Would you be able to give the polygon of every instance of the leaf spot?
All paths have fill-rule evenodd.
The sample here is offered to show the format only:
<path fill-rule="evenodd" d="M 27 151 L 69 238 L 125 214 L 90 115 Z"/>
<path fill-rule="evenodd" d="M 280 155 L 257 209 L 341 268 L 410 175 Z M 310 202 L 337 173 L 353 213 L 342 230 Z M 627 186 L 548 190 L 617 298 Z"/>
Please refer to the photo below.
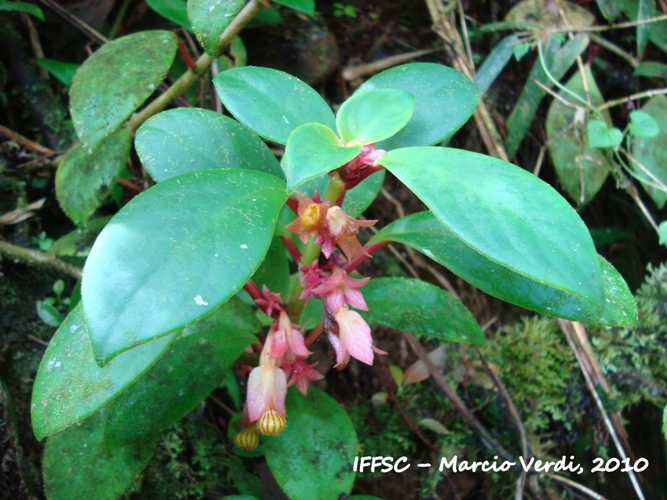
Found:
<path fill-rule="evenodd" d="M 208 302 L 204 301 L 203 297 L 201 295 L 197 295 L 194 297 L 194 301 L 197 305 L 204 306 L 208 306 L 209 304 Z"/>

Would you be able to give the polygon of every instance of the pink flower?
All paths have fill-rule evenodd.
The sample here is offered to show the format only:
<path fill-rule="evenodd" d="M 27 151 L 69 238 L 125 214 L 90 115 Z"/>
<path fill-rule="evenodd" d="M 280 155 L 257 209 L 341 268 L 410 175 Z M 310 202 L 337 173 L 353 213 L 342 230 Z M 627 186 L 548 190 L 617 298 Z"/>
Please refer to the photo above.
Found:
<path fill-rule="evenodd" d="M 310 382 L 324 378 L 325 377 L 314 369 L 317 363 L 310 365 L 301 360 L 295 360 L 291 367 L 291 377 L 288 386 L 295 385 L 300 392 L 305 396 Z"/>
<path fill-rule="evenodd" d="M 377 220 L 367 221 L 357 220 L 347 215 L 340 207 L 334 206 L 327 211 L 326 218 L 328 231 L 321 231 L 316 243 L 321 244 L 323 252 L 328 259 L 333 250 L 337 244 L 350 261 L 360 253 L 365 253 L 357 238 L 359 227 L 369 227 L 375 224 Z"/>
<path fill-rule="evenodd" d="M 313 289 L 319 286 L 322 282 L 322 271 L 319 267 L 319 262 L 316 260 L 308 266 L 299 267 L 299 271 L 301 272 L 300 280 L 303 287 L 303 291 L 300 296 L 300 300 L 306 300 L 311 294 Z"/>
<path fill-rule="evenodd" d="M 355 308 L 366 311 L 368 309 L 362 294 L 358 289 L 366 284 L 370 278 L 356 279 L 348 277 L 346 272 L 341 267 L 335 267 L 331 275 L 327 278 L 317 287 L 312 290 L 314 294 L 318 294 L 325 298 L 328 307 L 332 314 L 336 314 L 344 303 L 346 303 Z"/>
<path fill-rule="evenodd" d="M 361 152 L 352 160 L 345 165 L 347 174 L 346 178 L 349 178 L 352 173 L 371 164 L 381 157 L 386 151 L 381 149 L 375 149 L 375 144 L 368 144 L 363 146 Z"/>
<path fill-rule="evenodd" d="M 249 377 L 247 395 L 248 415 L 250 422 L 258 421 L 263 415 L 272 410 L 283 416 L 286 416 L 285 399 L 287 388 L 286 378 L 283 370 L 275 365 L 275 361 L 272 360 L 253 369 Z"/>
<path fill-rule="evenodd" d="M 370 327 L 357 312 L 348 310 L 348 306 L 344 305 L 333 315 L 338 326 L 338 337 L 335 333 L 328 331 L 329 340 L 336 354 L 336 359 L 337 363 L 335 367 L 341 369 L 348 363 L 350 355 L 360 361 L 369 365 L 372 365 L 374 357 Z"/>
<path fill-rule="evenodd" d="M 271 317 L 274 310 L 281 311 L 282 308 L 279 303 L 280 297 L 280 293 L 271 293 L 267 286 L 263 284 L 262 291 L 263 298 L 257 299 L 255 302 L 267 315 Z"/>
<path fill-rule="evenodd" d="M 288 315 L 285 311 L 281 311 L 279 316 L 277 328 L 267 339 L 267 344 L 270 339 L 270 351 L 269 358 L 276 359 L 282 356 L 289 351 L 290 358 L 297 356 L 306 357 L 313 353 L 308 351 L 304 343 L 304 339 L 302 335 L 296 327 L 291 321 Z"/>
<path fill-rule="evenodd" d="M 297 212 L 297 218 L 285 227 L 289 231 L 297 235 L 302 242 L 306 243 L 326 226 L 326 222 L 325 218 L 329 204 L 329 202 L 321 202 L 317 191 L 312 199 L 304 195 L 300 197 Z"/>

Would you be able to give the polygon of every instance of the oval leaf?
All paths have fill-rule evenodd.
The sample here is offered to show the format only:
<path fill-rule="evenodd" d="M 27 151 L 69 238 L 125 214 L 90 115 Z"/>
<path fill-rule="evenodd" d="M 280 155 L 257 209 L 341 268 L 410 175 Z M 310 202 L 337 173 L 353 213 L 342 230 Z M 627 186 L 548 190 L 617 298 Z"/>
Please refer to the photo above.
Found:
<path fill-rule="evenodd" d="M 245 3 L 245 0 L 189 0 L 187 3 L 187 13 L 195 33 L 197 39 L 211 57 L 216 57 L 220 55 L 216 53 L 218 41 L 224 30 L 234 19 L 235 15 L 239 12 Z"/>
<path fill-rule="evenodd" d="M 358 141 L 363 145 L 374 143 L 389 138 L 401 130 L 409 121 L 413 113 L 415 105 L 415 97 L 408 92 L 397 89 L 371 89 L 364 92 L 355 94 L 343 103 L 339 110 L 336 118 L 337 130 L 344 143 L 348 143 L 354 140 Z"/>
<path fill-rule="evenodd" d="M 320 123 L 335 131 L 335 117 L 327 104 L 316 91 L 300 80 L 281 71 L 257 67 L 242 67 L 225 71 L 214 78 L 214 83 L 221 100 L 235 118 L 259 135 L 281 144 L 286 144 L 290 133 L 299 126 L 308 123 Z"/>
<path fill-rule="evenodd" d="M 44 450 L 43 465 L 44 486 L 47 497 L 51 500 L 70 500 L 74 498 L 93 498 L 97 500 L 114 500 L 122 497 L 123 493 L 132 485 L 139 473 L 146 465 L 152 456 L 160 436 L 152 436 L 146 441 L 138 442 L 107 452 L 104 445 L 104 428 L 106 412 L 102 411 L 88 419 L 79 426 L 71 428 L 48 439 Z"/>
<path fill-rule="evenodd" d="M 358 446 L 356 432 L 348 415 L 338 403 L 325 393 L 311 387 L 306 398 L 293 387 L 288 391 L 286 402 L 288 417 L 288 425 L 284 432 L 276 437 L 263 439 L 265 454 L 269 467 L 278 484 L 291 500 L 334 499 L 349 494 L 353 484 L 355 475 L 352 469 Z"/>
<path fill-rule="evenodd" d="M 411 146 L 420 146 L 436 144 L 453 135 L 471 116 L 478 103 L 479 94 L 476 85 L 462 74 L 449 67 L 432 63 L 411 63 L 384 71 L 366 81 L 356 92 L 361 93 L 376 88 L 388 88 L 404 90 L 413 95 L 415 99 L 414 111 L 409 122 L 400 132 L 388 139 L 379 143 L 376 147 L 387 150 Z"/>
<path fill-rule="evenodd" d="M 184 326 L 205 315 L 235 294 L 249 279 L 262 261 L 270 244 L 276 219 L 286 196 L 284 183 L 275 177 L 261 172 L 233 169 L 229 170 L 209 170 L 177 176 L 160 183 L 133 199 L 104 228 L 91 251 L 83 272 L 82 297 L 95 354 L 98 362 L 105 363 L 120 352 Z"/>
<path fill-rule="evenodd" d="M 238 299 L 232 299 L 210 315 L 185 329 L 169 350 L 146 374 L 115 400 L 110 407 L 105 430 L 105 445 L 109 449 L 143 440 L 166 429 L 188 414 L 218 386 L 237 358 L 246 347 L 256 339 L 253 334 L 259 331 L 259 322 L 250 308 Z"/>
<path fill-rule="evenodd" d="M 605 307 L 599 323 L 603 325 L 616 326 L 628 326 L 630 327 L 638 325 L 638 316 L 637 305 L 634 298 L 625 281 L 615 268 L 602 257 L 598 255 L 605 292 Z"/>
<path fill-rule="evenodd" d="M 660 131 L 657 123 L 650 114 L 641 111 L 635 110 L 630 112 L 630 131 L 635 135 L 639 137 L 648 138 L 654 137 L 658 135 Z"/>
<path fill-rule="evenodd" d="M 84 226 L 97 209 L 110 194 L 116 179 L 126 163 L 131 148 L 132 134 L 128 129 L 122 128 L 103 139 L 95 148 L 80 142 L 76 143 L 68 152 L 57 170 L 55 183 L 57 199 L 64 212 L 79 226 Z"/>
<path fill-rule="evenodd" d="M 170 21 L 190 31 L 191 31 L 191 24 L 187 14 L 187 4 L 185 0 L 147 0 L 146 3 L 151 9 Z"/>
<path fill-rule="evenodd" d="M 369 310 L 359 312 L 369 323 L 382 325 L 397 329 L 446 341 L 480 345 L 484 344 L 485 340 L 482 330 L 467 308 L 457 299 L 445 290 L 420 280 L 401 278 L 377 278 L 370 281 L 362 290 Z"/>
<path fill-rule="evenodd" d="M 106 216 L 89 221 L 85 230 L 75 230 L 56 240 L 47 252 L 48 254 L 71 257 L 87 257 L 98 235 L 111 218 L 111 216 Z"/>
<path fill-rule="evenodd" d="M 125 389 L 163 355 L 174 338 L 173 334 L 135 348 L 119 356 L 102 369 L 95 362 L 81 302 L 69 314 L 52 339 L 39 367 L 33 389 L 31 411 L 33 430 L 39 440 L 79 423 L 108 403 Z"/>
<path fill-rule="evenodd" d="M 318 123 L 310 123 L 300 126 L 292 132 L 288 139 L 283 162 L 283 167 L 287 176 L 287 187 L 290 192 L 303 183 L 337 168 L 351 160 L 361 152 L 361 144 L 354 144 L 346 147 L 342 145 L 340 140 L 330 128 Z"/>
<path fill-rule="evenodd" d="M 85 61 L 74 77 L 70 93 L 70 110 L 74 126 L 78 136 L 88 147 L 93 147 L 102 139 L 114 131 L 154 92 L 165 77 L 174 59 L 178 47 L 173 33 L 166 31 L 144 31 L 117 39 L 103 46 Z"/>
<path fill-rule="evenodd" d="M 631 163 L 637 177 L 660 210 L 667 200 L 667 97 L 659 95 L 652 98 L 642 107 L 641 111 L 651 116 L 657 123 L 660 133 L 654 137 L 648 138 L 636 136 L 632 138 L 632 154 L 639 164 Z"/>
<path fill-rule="evenodd" d="M 180 174 L 203 170 L 223 168 L 241 168 L 266 172 L 281 178 L 285 178 L 280 165 L 266 144 L 258 137 L 234 120 L 214 112 L 202 109 L 190 108 L 180 108 L 162 112 L 150 118 L 137 131 L 135 145 L 138 155 L 151 176 L 159 182 Z"/>
<path fill-rule="evenodd" d="M 614 148 L 620 145 L 623 138 L 623 134 L 619 129 L 614 127 L 610 128 L 604 121 L 596 120 L 586 122 L 587 139 L 591 147 L 598 148 Z"/>

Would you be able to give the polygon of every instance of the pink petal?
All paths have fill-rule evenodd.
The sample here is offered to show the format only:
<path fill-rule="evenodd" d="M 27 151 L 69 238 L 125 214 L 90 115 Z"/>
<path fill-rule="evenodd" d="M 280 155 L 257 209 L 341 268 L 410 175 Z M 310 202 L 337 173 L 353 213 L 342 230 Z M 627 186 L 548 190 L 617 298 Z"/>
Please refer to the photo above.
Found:
<path fill-rule="evenodd" d="M 283 355 L 287 350 L 289 346 L 288 339 L 286 332 L 282 329 L 278 329 L 271 334 L 270 356 L 268 356 L 272 359 L 276 359 Z"/>
<path fill-rule="evenodd" d="M 254 368 L 249 377 L 247 395 L 248 415 L 251 422 L 258 420 L 272 406 L 274 410 L 283 415 L 286 414 L 284 403 L 287 387 L 285 374 L 282 369 L 267 364 Z"/>
<path fill-rule="evenodd" d="M 336 367 L 347 364 L 347 360 L 349 359 L 349 355 L 347 351 L 343 345 L 340 338 L 333 334 L 329 333 L 328 336 L 330 344 L 333 347 L 336 354 L 336 360 L 337 362 L 335 366 Z"/>
<path fill-rule="evenodd" d="M 360 291 L 354 288 L 349 288 L 349 287 L 345 289 L 344 294 L 348 304 L 353 307 L 360 310 L 367 311 L 368 309 L 362 294 Z"/>
<path fill-rule="evenodd" d="M 344 306 L 334 315 L 339 327 L 340 341 L 351 356 L 367 364 L 372 365 L 374 357 L 372 346 L 372 340 L 370 328 L 360 315 L 356 311 L 351 311 Z"/>
<path fill-rule="evenodd" d="M 344 291 L 338 288 L 326 295 L 326 300 L 328 309 L 330 310 L 332 314 L 336 314 L 338 312 L 345 302 L 345 296 Z"/>
<path fill-rule="evenodd" d="M 306 357 L 312 354 L 305 345 L 303 335 L 297 330 L 292 330 L 292 334 L 290 339 L 289 346 L 292 352 L 298 356 L 302 356 Z"/>

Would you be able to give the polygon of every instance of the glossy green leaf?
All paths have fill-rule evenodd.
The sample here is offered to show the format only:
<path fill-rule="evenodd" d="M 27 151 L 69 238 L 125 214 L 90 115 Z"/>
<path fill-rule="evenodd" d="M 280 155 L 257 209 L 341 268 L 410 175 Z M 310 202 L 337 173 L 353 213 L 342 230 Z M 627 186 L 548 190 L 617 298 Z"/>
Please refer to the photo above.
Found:
<path fill-rule="evenodd" d="M 289 262 L 286 249 L 280 238 L 274 236 L 266 256 L 259 268 L 252 277 L 253 281 L 260 289 L 265 285 L 274 293 L 280 293 L 283 298 L 287 298 L 291 287 L 290 282 Z"/>
<path fill-rule="evenodd" d="M 361 144 L 353 144 L 346 147 L 331 129 L 321 124 L 315 123 L 308 123 L 300 126 L 292 132 L 288 139 L 282 164 L 286 174 L 288 191 L 292 191 L 305 182 L 337 168 L 351 160 L 361 152 Z"/>
<path fill-rule="evenodd" d="M 281 178 L 285 178 L 280 165 L 265 143 L 233 119 L 208 110 L 193 108 L 180 108 L 162 112 L 150 118 L 137 131 L 135 145 L 140 158 L 150 175 L 158 182 L 180 174 L 202 170 L 226 168 L 241 168 L 266 172 Z"/>
<path fill-rule="evenodd" d="M 68 87 L 72 86 L 73 79 L 76 72 L 81 65 L 77 63 L 68 63 L 46 58 L 37 58 L 36 63 L 41 67 L 45 69 L 55 76 L 61 83 Z"/>
<path fill-rule="evenodd" d="M 105 443 L 108 449 L 143 440 L 168 428 L 190 412 L 217 387 L 243 350 L 256 339 L 253 334 L 259 331 L 260 325 L 251 308 L 238 299 L 232 299 L 208 316 L 186 328 L 168 351 L 145 375 L 113 401 L 109 408 L 105 432 Z"/>
<path fill-rule="evenodd" d="M 513 54 L 513 47 L 519 40 L 517 36 L 513 34 L 504 39 L 493 48 L 480 67 L 477 69 L 474 81 L 479 90 L 480 94 L 485 94 L 489 88 L 506 66 Z"/>
<path fill-rule="evenodd" d="M 659 244 L 662 245 L 666 243 L 667 243 L 667 221 L 662 221 L 659 225 L 658 233 L 659 239 Z"/>
<path fill-rule="evenodd" d="M 36 311 L 40 319 L 46 324 L 53 327 L 59 327 L 63 320 L 62 316 L 55 306 L 45 301 L 36 301 Z"/>
<path fill-rule="evenodd" d="M 280 144 L 286 144 L 290 133 L 301 125 L 308 123 L 319 123 L 335 130 L 335 117 L 327 104 L 316 91 L 300 80 L 281 71 L 257 67 L 242 67 L 225 71 L 214 78 L 214 83 L 221 100 L 233 116 L 257 134 Z"/>
<path fill-rule="evenodd" d="M 188 17 L 187 10 L 187 4 L 185 0 L 146 0 L 147 5 L 153 10 L 165 18 L 189 31 L 192 31 L 192 26 Z"/>
<path fill-rule="evenodd" d="M 506 141 L 507 152 L 510 157 L 514 156 L 527 132 L 539 105 L 546 92 L 536 81 L 550 89 L 554 85 L 544 72 L 538 58 L 534 64 L 524 86 L 518 101 L 507 120 L 508 135 Z M 589 42 L 588 36 L 582 35 L 577 35 L 562 46 L 557 38 L 551 38 L 548 43 L 540 42 L 544 44 L 544 54 L 546 66 L 554 78 L 558 79 L 562 78 L 575 61 L 577 57 L 585 50 Z"/>
<path fill-rule="evenodd" d="M 273 0 L 273 3 L 285 6 L 297 11 L 302 12 L 308 15 L 313 16 L 315 12 L 315 0 Z"/>
<path fill-rule="evenodd" d="M 660 210 L 667 200 L 667 98 L 663 94 L 651 98 L 640 110 L 652 117 L 658 125 L 659 134 L 654 137 L 647 138 L 636 136 L 632 138 L 632 146 L 631 151 L 633 156 L 639 165 L 632 162 L 630 163 L 643 186 Z"/>
<path fill-rule="evenodd" d="M 607 21 L 612 22 L 618 17 L 621 12 L 622 2 L 618 0 L 596 0 L 596 4 Z"/>
<path fill-rule="evenodd" d="M 527 42 L 521 42 L 523 43 L 518 43 L 513 46 L 512 52 L 514 57 L 516 61 L 520 61 L 530 50 L 531 45 Z"/>
<path fill-rule="evenodd" d="M 160 183 L 131 200 L 105 227 L 90 253 L 83 272 L 82 297 L 97 362 L 106 363 L 120 352 L 182 327 L 207 314 L 239 291 L 259 266 L 269 247 L 278 213 L 286 198 L 285 184 L 275 177 L 264 173 L 246 170 L 209 170 L 180 175 Z"/>
<path fill-rule="evenodd" d="M 482 330 L 468 309 L 454 296 L 440 288 L 420 280 L 404 278 L 374 278 L 361 291 L 370 310 L 359 312 L 370 324 L 378 324 L 401 330 L 450 342 L 458 342 L 477 345 L 483 345 L 485 340 Z"/>
<path fill-rule="evenodd" d="M 0 11 L 7 11 L 24 12 L 32 15 L 44 21 L 44 15 L 41 9 L 37 6 L 30 3 L 16 1 L 0 0 Z"/>
<path fill-rule="evenodd" d="M 85 226 L 89 219 L 109 195 L 121 170 L 127 161 L 131 147 L 132 135 L 130 131 L 123 127 L 105 138 L 95 147 L 78 142 L 70 149 L 58 167 L 55 183 L 57 199 L 64 212 L 79 226 Z"/>
<path fill-rule="evenodd" d="M 413 95 L 403 90 L 386 88 L 376 88 L 355 94 L 343 103 L 338 112 L 336 118 L 337 130 L 343 142 L 347 144 L 354 140 L 358 141 L 363 145 L 375 143 L 391 137 L 404 128 L 412 116 L 415 105 L 415 99 Z"/>
<path fill-rule="evenodd" d="M 379 161 L 417 195 L 432 211 L 439 220 L 474 250 L 491 260 L 531 279 L 571 293 L 590 303 L 593 308 L 601 312 L 604 300 L 597 254 L 586 226 L 569 204 L 549 185 L 528 172 L 506 162 L 483 155 L 466 151 L 446 148 L 425 147 L 421 148 L 407 148 L 386 153 Z"/>
<path fill-rule="evenodd" d="M 559 99 L 553 99 L 547 115 L 546 130 L 550 153 L 559 180 L 563 188 L 578 205 L 582 206 L 589 202 L 599 191 L 611 170 L 611 166 L 605 153 L 590 145 L 583 121 L 593 116 L 590 112 L 587 116 L 583 108 L 575 108 L 567 105 Z M 599 106 L 605 102 L 587 64 L 584 69 L 588 93 L 592 106 Z M 565 85 L 568 90 L 584 98 L 586 94 L 581 72 L 577 71 Z M 560 96 L 568 102 L 574 101 L 572 96 L 560 91 Z M 601 112 L 606 121 L 611 124 L 611 119 L 607 109 Z"/>
<path fill-rule="evenodd" d="M 591 147 L 598 148 L 615 148 L 621 144 L 623 137 L 623 133 L 617 128 L 608 126 L 604 121 L 598 120 L 591 120 L 586 123 L 586 127 L 588 142 Z"/>
<path fill-rule="evenodd" d="M 104 444 L 104 427 L 106 412 L 102 410 L 78 426 L 69 429 L 48 439 L 44 448 L 43 467 L 44 485 L 46 496 L 51 500 L 70 500 L 74 498 L 88 498 L 98 500 L 117 500 L 132 485 L 140 472 L 147 464 L 154 452 L 159 436 L 151 436 L 149 440 L 132 443 L 107 453 Z"/>
<path fill-rule="evenodd" d="M 630 111 L 630 123 L 629 127 L 631 132 L 636 136 L 646 138 L 656 137 L 659 134 L 660 130 L 656 121 L 648 114 L 644 112 L 636 110 Z"/>
<path fill-rule="evenodd" d="M 598 255 L 602 276 L 603 284 L 605 291 L 605 307 L 601 318 L 600 323 L 604 325 L 625 326 L 631 327 L 638 325 L 638 315 L 637 306 L 633 296 L 626 283 L 617 270 L 602 257 Z"/>
<path fill-rule="evenodd" d="M 661 78 L 667 80 L 667 64 L 651 61 L 645 61 L 640 63 L 638 67 L 633 71 L 633 76 L 641 76 L 653 78 Z"/>
<path fill-rule="evenodd" d="M 410 146 L 419 146 L 436 144 L 452 136 L 471 116 L 478 103 L 479 94 L 476 85 L 462 74 L 449 67 L 432 63 L 410 63 L 386 70 L 366 81 L 356 92 L 359 93 L 378 88 L 391 88 L 407 91 L 415 97 L 415 108 L 410 121 L 399 133 L 377 144 L 378 148 L 387 150 Z"/>
<path fill-rule="evenodd" d="M 166 31 L 141 31 L 107 43 L 85 61 L 75 75 L 70 92 L 70 110 L 74 127 L 78 136 L 88 149 L 92 147 L 114 131 L 154 92 L 165 77 L 173 61 L 177 48 L 176 38 L 173 33 Z"/>
<path fill-rule="evenodd" d="M 87 257 L 98 235 L 111 218 L 111 216 L 106 216 L 89 221 L 85 230 L 75 230 L 56 240 L 47 253 L 54 255 L 72 257 Z"/>
<path fill-rule="evenodd" d="M 233 21 L 235 16 L 241 9 L 246 2 L 243 0 L 189 0 L 187 3 L 187 13 L 198 41 L 210 56 L 214 57 L 218 57 L 217 48 L 217 43 L 225 28 Z"/>
<path fill-rule="evenodd" d="M 577 295 L 549 284 L 537 281 L 489 259 L 466 244 L 454 233 L 445 226 L 430 212 L 421 212 L 393 222 L 376 234 L 369 243 L 378 243 L 382 241 L 394 241 L 411 246 L 452 271 L 466 281 L 495 297 L 544 314 L 590 323 L 601 323 L 600 315 L 588 301 Z M 607 317 L 612 315 L 605 310 Z M 606 301 L 603 307 L 609 307 Z"/>
<path fill-rule="evenodd" d="M 79 423 L 100 409 L 123 391 L 161 357 L 176 336 L 172 334 L 130 350 L 119 356 L 102 369 L 95 361 L 81 303 L 79 303 L 66 318 L 51 341 L 41 362 L 35 380 L 31 406 L 33 430 L 39 440 Z"/>
<path fill-rule="evenodd" d="M 291 500 L 334 499 L 349 495 L 354 481 L 355 474 L 352 469 L 358 445 L 355 429 L 345 410 L 333 399 L 325 393 L 312 387 L 308 388 L 308 397 L 304 396 L 293 387 L 287 393 L 286 404 L 288 423 L 286 429 L 279 436 L 263 438 L 263 443 L 268 464 L 279 486 Z"/>

